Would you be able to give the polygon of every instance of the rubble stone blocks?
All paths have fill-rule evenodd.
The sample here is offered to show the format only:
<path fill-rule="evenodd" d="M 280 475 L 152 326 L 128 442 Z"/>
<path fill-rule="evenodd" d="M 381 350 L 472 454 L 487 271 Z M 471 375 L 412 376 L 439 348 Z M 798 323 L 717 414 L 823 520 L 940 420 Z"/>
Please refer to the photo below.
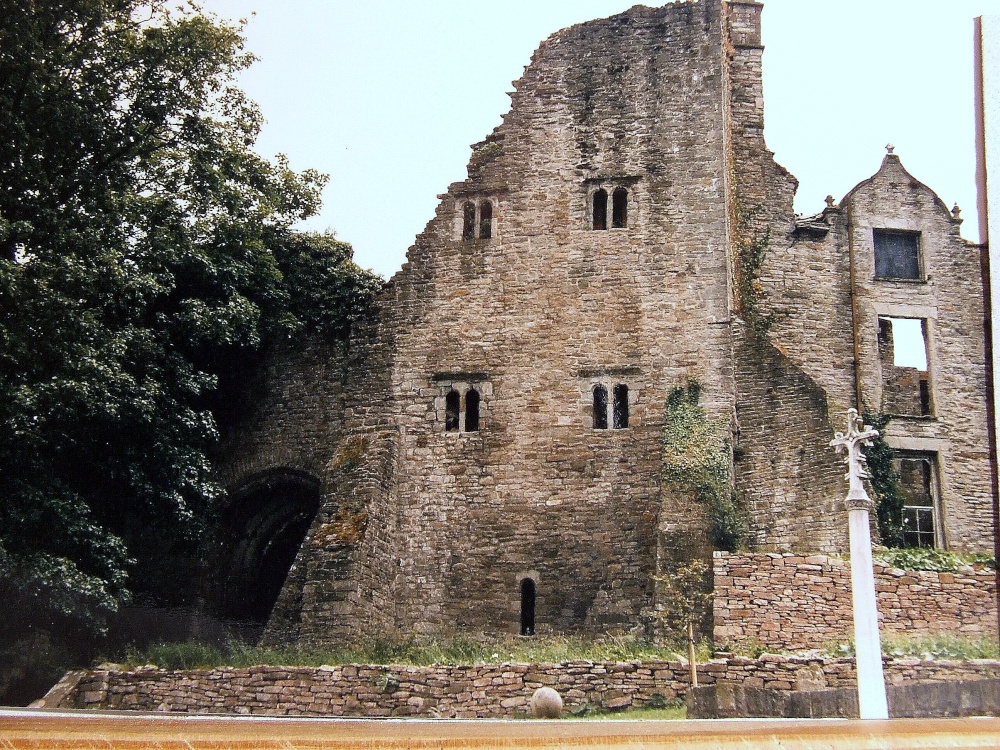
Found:
<path fill-rule="evenodd" d="M 717 646 L 748 646 L 787 651 L 819 649 L 850 639 L 852 619 L 849 561 L 822 555 L 768 554 L 739 554 L 716 552 L 713 560 L 715 575 L 714 620 L 714 641 Z M 977 637 L 995 634 L 997 615 L 995 570 L 966 568 L 955 573 L 897 570 L 876 559 L 874 565 L 880 630 L 884 635 L 927 636 L 945 634 Z"/>
<path fill-rule="evenodd" d="M 143 668 L 132 671 L 99 670 L 83 674 L 73 688 L 49 695 L 35 706 L 47 708 L 73 708 L 192 713 L 227 713 L 282 716 L 500 718 L 530 715 L 532 696 L 539 688 L 557 685 L 567 710 L 586 707 L 609 709 L 657 707 L 685 697 L 689 687 L 688 666 L 680 661 L 633 661 L 629 662 L 573 662 L 558 664 L 518 664 L 414 667 L 369 665 L 349 665 L 314 668 L 260 667 L 178 671 Z M 734 657 L 698 664 L 700 685 L 719 683 L 784 692 L 857 687 L 853 659 L 764 655 L 759 659 Z M 957 662 L 915 659 L 886 659 L 885 677 L 890 684 L 981 680 L 1000 677 L 999 661 Z M 475 686 L 456 692 L 454 685 Z"/>

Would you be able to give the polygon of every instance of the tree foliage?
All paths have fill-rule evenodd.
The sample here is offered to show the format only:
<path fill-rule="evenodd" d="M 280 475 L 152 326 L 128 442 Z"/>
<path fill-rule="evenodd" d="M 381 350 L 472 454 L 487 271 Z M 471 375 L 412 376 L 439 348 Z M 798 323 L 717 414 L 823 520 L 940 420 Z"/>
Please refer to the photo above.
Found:
<path fill-rule="evenodd" d="M 259 111 L 233 83 L 235 74 L 251 62 L 239 28 L 191 9 L 173 10 L 157 0 L 29 0 L 3 3 L 0 30 L 0 375 L 0 589 L 7 611 L 16 610 L 35 623 L 52 624 L 65 617 L 96 629 L 129 595 L 129 572 L 136 562 L 197 541 L 218 493 L 206 455 L 217 431 L 210 407 L 212 391 L 242 354 L 305 329 L 342 338 L 380 282 L 351 263 L 349 246 L 322 235 L 297 235 L 290 227 L 316 210 L 325 177 L 313 171 L 294 173 L 282 158 L 266 161 L 251 150 L 262 121 Z M 0 630 L 20 627 L 12 616 Z"/>

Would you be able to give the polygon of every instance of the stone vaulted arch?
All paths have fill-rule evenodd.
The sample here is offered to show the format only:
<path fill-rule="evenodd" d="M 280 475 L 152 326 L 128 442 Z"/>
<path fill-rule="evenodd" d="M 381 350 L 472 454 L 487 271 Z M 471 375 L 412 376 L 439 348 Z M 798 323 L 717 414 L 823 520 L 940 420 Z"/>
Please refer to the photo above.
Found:
<path fill-rule="evenodd" d="M 253 476 L 230 492 L 230 501 L 220 514 L 218 555 L 215 574 L 216 610 L 223 619 L 241 624 L 244 630 L 260 632 L 266 623 L 306 534 L 318 510 L 321 493 L 321 481 L 308 473 L 293 469 L 276 469 Z"/>

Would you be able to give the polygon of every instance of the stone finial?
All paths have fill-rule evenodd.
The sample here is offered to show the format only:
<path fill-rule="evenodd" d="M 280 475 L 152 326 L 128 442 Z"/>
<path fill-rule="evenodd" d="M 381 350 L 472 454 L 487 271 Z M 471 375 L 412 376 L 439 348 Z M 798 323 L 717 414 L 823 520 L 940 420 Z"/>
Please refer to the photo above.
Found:
<path fill-rule="evenodd" d="M 894 148 L 895 148 L 893 144 L 889 143 L 885 147 L 887 151 L 887 154 L 892 155 L 894 154 Z"/>
<path fill-rule="evenodd" d="M 959 206 L 956 201 L 951 211 L 952 217 L 955 219 L 959 219 L 961 215 L 961 210 Z"/>
<path fill-rule="evenodd" d="M 871 427 L 864 424 L 856 409 L 852 408 L 848 410 L 848 429 L 846 433 L 836 432 L 834 440 L 830 442 L 830 446 L 837 449 L 844 448 L 847 454 L 845 461 L 848 467 L 848 472 L 845 477 L 849 482 L 849 492 L 847 498 L 849 506 L 854 507 L 870 508 L 872 502 L 865 489 L 862 480 L 869 476 L 866 470 L 866 462 L 861 446 L 871 445 L 871 439 L 878 436 L 879 432 Z"/>
<path fill-rule="evenodd" d="M 827 195 L 825 199 L 826 207 L 830 208 L 834 207 L 835 203 L 835 200 L 832 195 Z"/>

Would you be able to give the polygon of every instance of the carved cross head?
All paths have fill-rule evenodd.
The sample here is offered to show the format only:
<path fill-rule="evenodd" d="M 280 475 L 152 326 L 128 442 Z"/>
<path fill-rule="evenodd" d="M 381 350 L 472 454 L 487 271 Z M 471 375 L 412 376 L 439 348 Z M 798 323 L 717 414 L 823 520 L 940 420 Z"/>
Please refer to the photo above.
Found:
<path fill-rule="evenodd" d="M 878 436 L 879 432 L 873 428 L 864 424 L 856 409 L 852 408 L 848 410 L 848 429 L 846 433 L 836 432 L 835 438 L 829 445 L 839 450 L 844 449 L 847 454 L 844 462 L 848 467 L 848 473 L 844 476 L 849 482 L 848 504 L 852 507 L 862 507 L 869 510 L 871 502 L 862 480 L 868 477 L 866 469 L 866 461 L 861 447 L 871 444 L 871 439 Z"/>

